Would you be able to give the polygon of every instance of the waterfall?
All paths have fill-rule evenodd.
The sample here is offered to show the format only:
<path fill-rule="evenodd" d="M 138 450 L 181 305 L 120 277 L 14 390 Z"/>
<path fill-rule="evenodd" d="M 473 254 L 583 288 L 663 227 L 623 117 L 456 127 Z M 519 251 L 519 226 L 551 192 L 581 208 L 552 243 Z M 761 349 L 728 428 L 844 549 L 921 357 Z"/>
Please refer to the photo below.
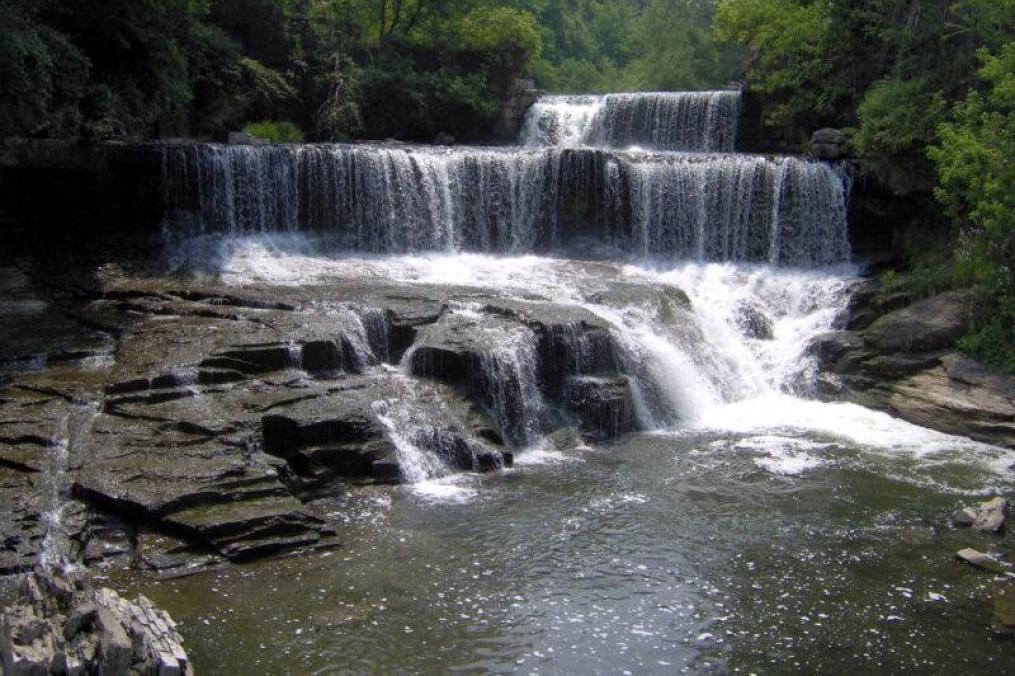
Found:
<path fill-rule="evenodd" d="M 343 249 L 379 253 L 401 253 L 470 251 L 492 253 L 568 252 L 587 240 L 632 254 L 668 260 L 759 261 L 793 265 L 820 265 L 848 260 L 845 178 L 826 164 L 784 157 L 564 149 L 445 148 L 330 145 L 284 146 L 202 146 L 162 146 L 166 183 L 167 241 L 188 241 L 197 236 L 215 234 L 235 236 L 299 231 L 330 237 Z"/>
<path fill-rule="evenodd" d="M 532 331 L 526 328 L 498 332 L 494 347 L 482 353 L 475 387 L 479 391 L 487 392 L 487 407 L 505 439 L 515 446 L 525 447 L 537 440 L 543 431 L 547 408 L 540 390 L 536 349 L 537 341 Z"/>
<path fill-rule="evenodd" d="M 732 152 L 734 148 L 741 95 L 739 91 L 707 91 L 703 92 L 668 92 L 613 94 L 602 96 L 544 96 L 532 106 L 524 122 L 521 141 L 526 146 L 546 146 L 622 148 L 632 146 L 662 150 L 675 150 L 701 152 Z"/>
<path fill-rule="evenodd" d="M 205 243 L 251 241 L 263 249 L 226 267 L 229 282 L 257 272 L 258 262 L 288 255 L 287 272 L 258 277 L 281 283 L 303 283 L 341 268 L 344 255 L 358 253 L 355 267 L 376 279 L 447 286 L 488 285 L 494 294 L 512 294 L 580 306 L 607 325 L 592 333 L 579 325 L 531 326 L 483 317 L 484 309 L 452 301 L 432 336 L 440 346 L 441 332 L 453 328 L 467 345 L 467 374 L 455 382 L 490 418 L 509 447 L 530 448 L 570 413 L 559 408 L 570 385 L 596 383 L 605 397 L 627 396 L 642 429 L 672 429 L 713 417 L 731 403 L 808 393 L 812 368 L 805 356 L 808 339 L 829 327 L 846 298 L 844 274 L 828 268 L 848 263 L 851 256 L 847 224 L 848 176 L 833 165 L 795 157 L 734 154 L 741 99 L 740 91 L 544 96 L 528 112 L 518 145 L 510 147 L 435 147 L 392 143 L 229 146 L 211 144 L 154 146 L 162 165 L 165 240 L 179 251 L 206 251 Z M 379 309 L 351 305 L 343 308 L 342 359 L 357 373 L 387 373 L 399 383 L 399 396 L 374 403 L 374 410 L 396 448 L 405 481 L 420 484 L 447 477 L 454 468 L 476 466 L 482 449 L 437 408 L 417 378 L 434 378 L 440 370 L 428 362 L 437 352 L 410 347 L 396 376 L 375 366 L 390 362 L 388 317 Z M 630 267 L 558 268 L 547 259 L 512 272 L 510 258 L 531 254 L 629 261 Z M 310 263 L 308 251 L 280 251 L 274 243 L 309 237 L 326 242 L 338 260 Z M 642 300 L 610 296 L 608 290 L 618 283 Z M 669 288 L 668 310 L 647 301 Z M 687 292 L 692 304 L 672 301 L 679 288 Z M 614 275 L 595 278 L 605 268 Z"/>
<path fill-rule="evenodd" d="M 75 403 L 70 410 L 60 416 L 50 449 L 50 455 L 42 476 L 45 493 L 42 499 L 46 509 L 42 517 L 47 528 L 40 548 L 39 563 L 43 568 L 67 570 L 74 566 L 71 545 L 64 521 L 69 503 L 67 499 L 69 488 L 66 473 L 74 451 L 89 432 L 101 409 L 96 403 Z"/>
<path fill-rule="evenodd" d="M 409 402 L 402 398 L 375 402 L 373 407 L 378 419 L 386 429 L 392 442 L 396 449 L 398 463 L 405 481 L 410 484 L 443 477 L 451 473 L 451 469 L 434 448 L 430 448 L 426 442 L 438 436 L 438 432 L 412 405 L 413 401 L 410 395 Z"/>

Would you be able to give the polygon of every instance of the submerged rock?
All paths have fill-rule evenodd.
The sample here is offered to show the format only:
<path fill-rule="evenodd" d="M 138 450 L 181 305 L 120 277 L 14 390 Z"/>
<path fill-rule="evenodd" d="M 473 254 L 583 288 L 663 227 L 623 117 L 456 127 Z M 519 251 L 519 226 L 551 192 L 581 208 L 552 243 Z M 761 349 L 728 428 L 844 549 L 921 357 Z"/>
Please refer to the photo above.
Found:
<path fill-rule="evenodd" d="M 991 556 L 970 548 L 966 548 L 957 552 L 956 556 L 961 560 L 974 566 L 992 572 L 999 573 L 1003 573 L 1010 569 L 1012 565 L 1001 561 Z"/>
<path fill-rule="evenodd" d="M 1004 634 L 1015 634 L 1015 583 L 1010 579 L 995 581 L 993 589 L 993 622 L 995 630 Z"/>
<path fill-rule="evenodd" d="M 0 614 L 0 656 L 4 673 L 9 675 L 62 673 L 71 674 L 192 674 L 193 671 L 175 624 L 167 613 L 158 609 L 143 595 L 130 602 L 108 588 L 94 590 L 81 578 L 70 578 L 37 570 L 23 577 L 17 600 Z"/>

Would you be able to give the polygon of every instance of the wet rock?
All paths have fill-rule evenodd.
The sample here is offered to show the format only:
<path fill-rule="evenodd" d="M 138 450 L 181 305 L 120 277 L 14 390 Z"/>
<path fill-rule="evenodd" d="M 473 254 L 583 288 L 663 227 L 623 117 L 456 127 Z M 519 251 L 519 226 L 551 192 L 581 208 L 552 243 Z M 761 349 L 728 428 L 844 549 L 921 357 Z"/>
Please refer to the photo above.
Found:
<path fill-rule="evenodd" d="M 864 335 L 866 343 L 882 353 L 903 352 L 919 352 L 951 348 L 966 331 L 972 306 L 972 294 L 964 291 L 953 291 L 913 304 L 880 317 L 867 328 Z"/>
<path fill-rule="evenodd" d="M 753 304 L 744 302 L 739 304 L 735 310 L 735 321 L 742 334 L 746 337 L 761 340 L 771 340 L 774 336 L 774 331 L 771 319 L 767 316 L 761 308 Z"/>
<path fill-rule="evenodd" d="M 227 559 L 203 545 L 196 545 L 191 541 L 166 533 L 142 532 L 137 535 L 137 564 L 141 571 L 159 578 L 174 578 L 194 574 L 221 566 Z"/>
<path fill-rule="evenodd" d="M 846 136 L 840 130 L 829 128 L 823 128 L 814 132 L 811 139 L 811 154 L 815 159 L 832 161 L 842 159 L 848 155 L 848 145 Z"/>
<path fill-rule="evenodd" d="M 571 378 L 568 385 L 568 408 L 580 419 L 582 431 L 594 437 L 604 439 L 613 438 L 636 429 L 634 407 L 629 382 L 625 376 L 605 377 L 595 377 L 586 376 Z"/>
<path fill-rule="evenodd" d="M 113 674 L 192 674 L 192 669 L 175 624 L 168 614 L 154 607 L 149 600 L 140 595 L 131 603 L 110 589 L 93 590 L 83 579 L 68 580 L 53 574 L 36 571 L 26 575 L 22 581 L 17 601 L 3 611 L 0 621 L 0 657 L 5 674 L 92 673 Z"/>
<path fill-rule="evenodd" d="M 576 449 L 585 446 L 585 441 L 578 427 L 562 427 L 547 436 L 547 441 L 555 450 L 562 451 L 567 451 Z"/>
<path fill-rule="evenodd" d="M 873 284 L 864 284 L 851 301 L 851 316 L 846 325 L 852 329 L 821 335 L 811 344 L 809 351 L 818 361 L 820 368 L 817 385 L 819 393 L 826 398 L 843 398 L 868 407 L 887 411 L 915 424 L 997 445 L 1015 447 L 1015 377 L 992 371 L 955 351 L 955 344 L 966 328 L 971 298 L 967 292 L 951 292 L 910 305 L 906 294 L 884 294 Z"/>
<path fill-rule="evenodd" d="M 948 354 L 940 357 L 940 365 L 920 372 L 893 384 L 886 399 L 887 404 L 902 417 L 917 424 L 1003 446 L 1015 447 L 1015 377 L 991 372 L 975 361 L 959 354 Z"/>
<path fill-rule="evenodd" d="M 972 526 L 975 531 L 999 533 L 1004 529 L 1007 509 L 1007 501 L 1001 497 L 996 497 L 989 501 L 981 503 L 975 520 Z"/>
<path fill-rule="evenodd" d="M 977 510 L 970 507 L 964 507 L 954 511 L 951 516 L 951 521 L 954 526 L 959 527 L 971 527 L 976 521 L 978 514 Z"/>
<path fill-rule="evenodd" d="M 1009 579 L 996 581 L 993 588 L 993 624 L 996 631 L 1005 634 L 1015 634 L 1015 584 Z"/>
<path fill-rule="evenodd" d="M 956 556 L 961 560 L 974 566 L 995 573 L 1005 573 L 1011 566 L 991 556 L 970 548 L 966 548 L 957 552 Z"/>

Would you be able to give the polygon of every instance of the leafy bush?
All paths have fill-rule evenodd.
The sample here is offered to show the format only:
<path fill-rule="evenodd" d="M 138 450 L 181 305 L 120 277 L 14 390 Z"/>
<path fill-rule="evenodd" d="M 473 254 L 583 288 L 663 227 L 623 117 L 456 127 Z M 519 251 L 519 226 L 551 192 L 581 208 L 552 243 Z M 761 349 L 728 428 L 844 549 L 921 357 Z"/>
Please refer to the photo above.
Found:
<path fill-rule="evenodd" d="M 302 131 L 293 122 L 283 121 L 264 121 L 249 124 L 244 127 L 244 132 L 253 137 L 275 143 L 301 143 L 304 139 Z"/>
<path fill-rule="evenodd" d="M 832 14 L 832 3 L 791 0 L 720 0 L 716 17 L 716 34 L 719 39 L 731 41 L 746 46 L 751 67 L 749 73 L 750 82 L 757 91 L 773 95 L 774 106 L 768 116 L 773 124 L 786 125 L 802 119 L 822 119 L 830 114 L 839 95 L 835 78 L 835 61 L 829 57 L 834 42 Z"/>
<path fill-rule="evenodd" d="M 533 15 L 525 11 L 508 7 L 486 7 L 480 6 L 463 16 L 457 28 L 458 45 L 464 50 L 485 53 L 500 63 L 496 64 L 510 73 L 519 72 L 542 50 L 542 39 Z"/>
<path fill-rule="evenodd" d="M 282 74 L 249 57 L 241 57 L 237 62 L 242 75 L 244 99 L 247 106 L 246 113 L 252 117 L 273 117 L 287 114 L 297 105 L 298 94 Z"/>
<path fill-rule="evenodd" d="M 10 135 L 44 133 L 58 135 L 76 132 L 81 120 L 78 105 L 83 96 L 91 63 L 66 37 L 39 22 L 30 4 L 0 0 L 0 90 L 4 93 L 0 100 L 0 135 Z"/>
<path fill-rule="evenodd" d="M 858 149 L 866 155 L 902 155 L 920 153 L 935 138 L 937 125 L 943 120 L 946 109 L 943 93 L 935 91 L 926 77 L 908 80 L 890 78 L 879 82 L 866 91 L 858 111 L 860 125 L 854 141 Z"/>
<path fill-rule="evenodd" d="M 939 143 L 928 151 L 938 169 L 940 184 L 936 195 L 956 224 L 958 243 L 955 256 L 957 269 L 978 289 L 981 302 L 976 327 L 962 345 L 972 353 L 992 363 L 1010 368 L 1015 364 L 1015 164 L 1010 160 L 1015 154 L 1015 42 L 1008 42 L 997 55 L 981 50 L 982 67 L 979 73 L 987 87 L 986 94 L 973 92 L 953 110 L 954 120 L 938 127 Z"/>

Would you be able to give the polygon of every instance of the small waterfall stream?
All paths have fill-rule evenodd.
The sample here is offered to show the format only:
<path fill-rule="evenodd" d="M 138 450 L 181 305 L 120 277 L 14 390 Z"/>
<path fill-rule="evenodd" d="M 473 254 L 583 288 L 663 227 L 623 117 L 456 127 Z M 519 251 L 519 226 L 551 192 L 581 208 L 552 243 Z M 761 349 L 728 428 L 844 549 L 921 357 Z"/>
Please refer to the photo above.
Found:
<path fill-rule="evenodd" d="M 39 564 L 47 570 L 69 570 L 75 566 L 72 546 L 64 522 L 67 515 L 69 492 L 70 488 L 66 474 L 75 451 L 87 436 L 101 409 L 97 402 L 81 403 L 76 401 L 59 419 L 57 429 L 53 436 L 49 457 L 42 474 L 42 480 L 45 490 L 43 494 L 45 533 L 40 549 Z"/>
<path fill-rule="evenodd" d="M 560 146 L 571 147 L 590 146 L 616 148 L 635 146 L 660 150 L 676 150 L 700 152 L 732 152 L 734 148 L 741 94 L 734 90 L 723 91 L 611 94 L 600 96 L 545 96 L 535 103 L 527 115 L 522 132 L 522 142 L 529 146 Z"/>

